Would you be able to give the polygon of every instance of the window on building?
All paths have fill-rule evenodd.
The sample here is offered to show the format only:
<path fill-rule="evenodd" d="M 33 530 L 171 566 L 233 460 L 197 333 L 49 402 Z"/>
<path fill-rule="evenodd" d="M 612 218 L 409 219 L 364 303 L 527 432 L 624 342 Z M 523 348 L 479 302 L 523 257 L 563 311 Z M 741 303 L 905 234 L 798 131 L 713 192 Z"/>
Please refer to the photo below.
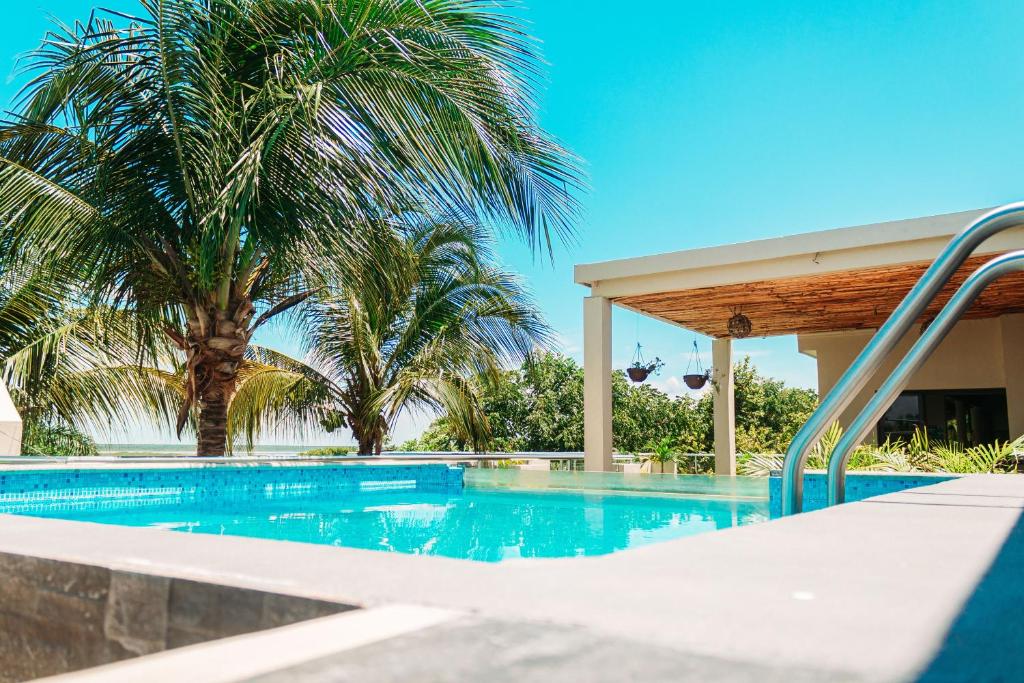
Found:
<path fill-rule="evenodd" d="M 926 431 L 931 440 L 958 442 L 966 446 L 990 443 L 996 440 L 1009 440 L 1006 393 L 1004 389 L 973 389 L 965 390 L 904 391 L 886 412 L 877 425 L 877 439 L 880 444 L 887 439 L 908 441 L 916 430 Z"/>

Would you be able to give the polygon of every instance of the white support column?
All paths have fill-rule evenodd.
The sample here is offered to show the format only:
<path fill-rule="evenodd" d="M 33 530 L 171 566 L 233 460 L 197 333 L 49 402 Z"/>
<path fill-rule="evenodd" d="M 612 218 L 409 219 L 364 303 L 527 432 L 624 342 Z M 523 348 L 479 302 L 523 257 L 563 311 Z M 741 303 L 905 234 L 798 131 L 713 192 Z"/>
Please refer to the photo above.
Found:
<path fill-rule="evenodd" d="M 1008 414 L 1009 438 L 1014 439 L 1024 434 L 1024 343 L 1024 314 L 1011 314 L 1000 317 L 1002 337 L 1003 361 Z"/>
<path fill-rule="evenodd" d="M 0 380 L 0 456 L 21 456 L 22 431 L 23 427 L 21 418 L 14 404 L 4 383 Z"/>
<path fill-rule="evenodd" d="M 732 369 L 732 351 L 731 338 L 712 340 L 712 358 L 714 385 L 712 389 L 715 393 L 713 404 L 715 461 L 715 475 L 733 476 L 736 474 L 735 439 L 735 400 L 734 381 Z"/>
<path fill-rule="evenodd" d="M 584 467 L 586 471 L 612 471 L 612 361 L 611 302 L 608 298 L 592 296 L 584 298 Z"/>

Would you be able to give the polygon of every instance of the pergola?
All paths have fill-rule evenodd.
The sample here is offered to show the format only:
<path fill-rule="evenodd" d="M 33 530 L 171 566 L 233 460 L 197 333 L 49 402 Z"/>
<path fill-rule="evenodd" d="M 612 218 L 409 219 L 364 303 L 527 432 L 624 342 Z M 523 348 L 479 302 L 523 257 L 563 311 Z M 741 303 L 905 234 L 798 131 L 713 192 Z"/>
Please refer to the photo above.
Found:
<path fill-rule="evenodd" d="M 734 388 L 732 378 L 732 341 L 726 323 L 737 310 L 752 321 L 751 337 L 870 330 L 882 323 L 949 239 L 983 211 L 978 210 L 800 234 L 779 238 L 581 265 L 575 267 L 575 281 L 591 289 L 584 301 L 585 432 L 585 469 L 610 471 L 612 459 L 611 402 L 611 305 L 617 305 L 712 338 L 716 474 L 735 475 Z M 1004 278 L 988 289 L 971 309 L 968 318 L 990 318 L 1024 311 L 1024 278 L 1023 274 Z M 1024 230 L 1016 229 L 992 237 L 962 268 L 920 321 L 924 323 L 936 312 L 969 273 L 994 253 L 1024 248 Z"/>

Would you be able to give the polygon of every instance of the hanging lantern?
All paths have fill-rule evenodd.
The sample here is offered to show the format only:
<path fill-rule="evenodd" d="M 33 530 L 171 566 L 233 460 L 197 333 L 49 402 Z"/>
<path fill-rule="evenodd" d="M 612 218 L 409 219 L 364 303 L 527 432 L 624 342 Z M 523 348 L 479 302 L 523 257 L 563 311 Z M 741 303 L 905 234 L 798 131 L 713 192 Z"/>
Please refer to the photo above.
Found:
<path fill-rule="evenodd" d="M 711 372 L 710 368 L 704 369 L 701 363 L 696 338 L 693 343 L 693 348 L 690 359 L 687 366 L 686 372 L 683 376 L 683 380 L 687 387 L 693 390 L 697 390 L 703 388 L 710 378 Z M 695 366 L 695 372 L 691 372 L 691 366 Z"/>
<path fill-rule="evenodd" d="M 729 333 L 731 337 L 740 339 L 748 337 L 752 330 L 752 324 L 749 318 L 741 313 L 734 311 L 734 315 L 729 319 L 727 325 Z"/>

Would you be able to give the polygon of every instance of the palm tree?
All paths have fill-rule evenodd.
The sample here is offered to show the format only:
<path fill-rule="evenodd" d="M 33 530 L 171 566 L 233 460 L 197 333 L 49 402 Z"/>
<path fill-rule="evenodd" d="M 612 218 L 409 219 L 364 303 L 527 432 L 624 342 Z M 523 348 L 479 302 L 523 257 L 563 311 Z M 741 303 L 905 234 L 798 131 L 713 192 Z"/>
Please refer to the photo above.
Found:
<path fill-rule="evenodd" d="M 0 277 L 0 380 L 6 385 L 23 420 L 22 453 L 37 455 L 90 455 L 96 452 L 95 442 L 79 428 L 86 423 L 97 425 L 133 417 L 147 420 L 167 414 L 169 409 L 162 383 L 152 381 L 154 375 L 139 373 L 136 365 L 137 343 L 132 325 L 124 317 L 73 307 L 74 294 L 64 274 L 33 264 L 31 269 L 7 270 Z"/>
<path fill-rule="evenodd" d="M 93 301 L 134 317 L 143 347 L 165 334 L 186 354 L 186 382 L 175 425 L 179 434 L 196 410 L 199 455 L 224 455 L 229 409 L 252 334 L 272 318 L 300 304 L 339 272 L 360 272 L 349 264 L 372 250 L 376 227 L 408 214 L 447 215 L 516 231 L 536 247 L 570 234 L 579 208 L 573 197 L 579 176 L 574 159 L 536 125 L 534 97 L 539 71 L 533 43 L 516 20 L 490 0 L 141 0 L 137 18 L 109 12 L 69 27 L 57 26 L 25 61 L 32 76 L 19 101 L 18 112 L 0 125 L 0 217 L 13 231 L 17 250 L 67 262 L 83 275 L 83 287 Z"/>
<path fill-rule="evenodd" d="M 547 329 L 516 277 L 494 265 L 486 234 L 466 223 L 416 223 L 390 238 L 392 254 L 387 272 L 368 261 L 359 277 L 350 278 L 307 310 L 309 351 L 306 365 L 281 357 L 265 357 L 254 363 L 231 408 L 232 422 L 250 437 L 261 429 L 261 419 L 292 417 L 291 424 L 318 421 L 329 428 L 345 427 L 351 429 L 362 454 L 380 453 L 388 431 L 402 411 L 409 408 L 443 412 L 469 442 L 479 447 L 486 443 L 490 433 L 478 399 L 478 384 L 497 377 L 503 366 L 524 361 L 536 345 L 546 342 Z"/>
<path fill-rule="evenodd" d="M 67 384 L 67 363 L 60 363 L 54 350 L 59 346 L 67 348 L 69 341 L 75 347 L 68 356 L 74 356 L 82 347 L 84 322 L 62 306 L 64 290 L 37 273 L 30 275 L 6 271 L 0 279 L 0 358 L 3 362 L 3 379 L 23 420 L 22 452 L 34 453 L 41 448 L 53 451 L 49 454 L 89 455 L 95 452 L 95 445 L 89 437 L 72 426 L 65 402 L 51 400 L 54 395 L 60 400 L 60 391 L 52 391 L 56 385 Z"/>

